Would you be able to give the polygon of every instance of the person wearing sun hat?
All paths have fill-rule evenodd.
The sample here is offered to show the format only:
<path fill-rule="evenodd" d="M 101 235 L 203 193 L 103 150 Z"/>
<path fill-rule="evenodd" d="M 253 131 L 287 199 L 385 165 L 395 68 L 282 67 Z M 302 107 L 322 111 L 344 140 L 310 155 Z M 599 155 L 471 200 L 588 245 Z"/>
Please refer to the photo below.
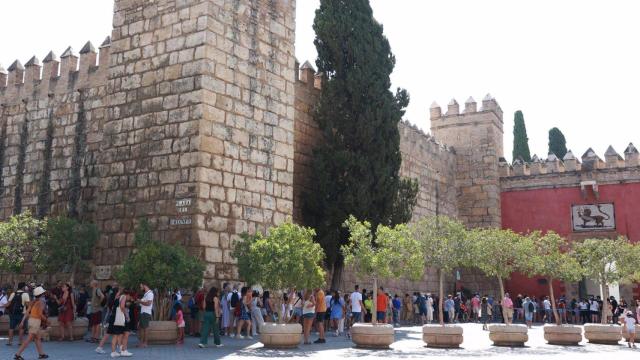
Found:
<path fill-rule="evenodd" d="M 21 355 L 24 351 L 31 341 L 35 341 L 36 349 L 39 355 L 38 359 L 45 359 L 49 357 L 43 351 L 42 344 L 39 332 L 42 324 L 47 319 L 45 313 L 45 304 L 43 300 L 43 297 L 46 291 L 42 286 L 38 286 L 33 290 L 33 294 L 36 299 L 30 303 L 27 311 L 28 321 L 28 332 L 29 334 L 27 340 L 23 342 L 19 349 L 15 355 L 13 360 L 25 360 Z"/>

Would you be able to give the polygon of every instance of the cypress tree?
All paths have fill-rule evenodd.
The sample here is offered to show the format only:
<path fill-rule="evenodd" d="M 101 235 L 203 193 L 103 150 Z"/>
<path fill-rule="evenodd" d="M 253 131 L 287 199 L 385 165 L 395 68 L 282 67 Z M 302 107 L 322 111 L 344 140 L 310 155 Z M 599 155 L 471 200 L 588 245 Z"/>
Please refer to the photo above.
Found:
<path fill-rule="evenodd" d="M 348 234 L 342 224 L 353 214 L 358 220 L 371 222 L 373 230 L 380 224 L 386 225 L 410 220 L 417 189 L 416 182 L 401 179 L 398 174 L 401 164 L 399 123 L 409 102 L 406 90 L 398 89 L 395 94 L 390 91 L 391 83 L 390 76 L 395 66 L 395 59 L 381 25 L 375 20 L 368 0 L 321 0 L 314 20 L 315 44 L 318 54 L 316 65 L 325 76 L 320 97 L 314 115 L 322 134 L 322 140 L 313 152 L 311 191 L 303 195 L 303 215 L 306 224 L 316 229 L 316 239 L 325 249 L 327 266 L 333 270 L 332 288 L 339 288 L 344 262 L 339 249 L 347 242 Z"/>
<path fill-rule="evenodd" d="M 514 113 L 514 131 L 513 129 L 514 138 L 512 159 L 515 160 L 520 158 L 526 162 L 531 162 L 531 157 L 528 142 L 526 127 L 522 111 L 519 110 Z"/>
<path fill-rule="evenodd" d="M 562 132 L 556 127 L 553 127 L 549 132 L 549 153 L 554 153 L 559 159 L 563 159 L 563 158 L 567 152 L 566 140 Z"/>

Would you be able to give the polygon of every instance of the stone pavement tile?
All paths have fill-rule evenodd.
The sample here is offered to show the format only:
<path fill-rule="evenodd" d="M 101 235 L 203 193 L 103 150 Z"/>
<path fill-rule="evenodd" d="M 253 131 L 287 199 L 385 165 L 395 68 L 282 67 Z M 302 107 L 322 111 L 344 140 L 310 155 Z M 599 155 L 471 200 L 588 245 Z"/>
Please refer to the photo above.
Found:
<path fill-rule="evenodd" d="M 396 341 L 390 350 L 370 350 L 354 348 L 352 343 L 344 337 L 335 337 L 328 335 L 326 344 L 302 345 L 297 349 L 289 350 L 276 350 L 264 349 L 258 340 L 239 340 L 222 337 L 224 348 L 213 348 L 201 349 L 197 348 L 198 339 L 188 338 L 183 346 L 155 346 L 145 349 L 135 349 L 136 339 L 133 339 L 130 351 L 134 353 L 133 359 L 158 360 L 198 360 L 225 359 L 260 360 L 268 358 L 313 360 L 344 359 L 416 359 L 431 358 L 444 360 L 473 358 L 505 360 L 524 359 L 557 359 L 568 360 L 572 359 L 589 360 L 593 359 L 604 360 L 612 359 L 621 360 L 640 358 L 640 349 L 628 349 L 623 342 L 616 346 L 588 344 L 584 342 L 578 347 L 556 346 L 545 344 L 542 327 L 538 326 L 529 331 L 529 341 L 525 348 L 505 348 L 492 346 L 487 332 L 481 330 L 481 326 L 476 324 L 464 324 L 464 342 L 461 349 L 429 349 L 424 346 L 420 327 L 404 327 L 396 329 Z M 48 342 L 43 346 L 52 359 L 73 360 L 111 359 L 108 354 L 102 355 L 94 353 L 94 345 L 83 342 L 66 343 Z M 11 360 L 17 347 L 0 346 L 0 360 Z M 24 357 L 29 360 L 37 358 L 35 347 L 31 345 Z M 0 345 L 6 342 L 6 337 L 0 337 Z"/>

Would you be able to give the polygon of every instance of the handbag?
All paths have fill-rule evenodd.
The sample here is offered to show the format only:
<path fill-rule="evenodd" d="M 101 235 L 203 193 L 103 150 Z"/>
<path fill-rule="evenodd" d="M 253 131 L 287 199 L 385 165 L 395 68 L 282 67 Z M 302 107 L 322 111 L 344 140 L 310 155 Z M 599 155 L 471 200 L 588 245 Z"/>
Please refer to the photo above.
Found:
<path fill-rule="evenodd" d="M 124 326 L 126 321 L 125 315 L 122 311 L 120 307 L 117 307 L 115 316 L 114 325 L 115 326 Z"/>

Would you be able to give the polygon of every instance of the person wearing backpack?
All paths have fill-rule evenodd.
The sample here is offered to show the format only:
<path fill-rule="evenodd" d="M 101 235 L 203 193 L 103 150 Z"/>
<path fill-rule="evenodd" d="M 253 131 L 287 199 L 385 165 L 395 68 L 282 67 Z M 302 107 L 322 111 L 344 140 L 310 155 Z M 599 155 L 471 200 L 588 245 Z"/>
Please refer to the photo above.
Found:
<path fill-rule="evenodd" d="M 240 315 L 241 315 L 240 308 L 240 296 L 238 292 L 238 285 L 234 285 L 232 290 L 227 296 L 227 301 L 229 308 L 230 314 L 230 318 L 229 325 L 227 329 L 227 335 L 231 337 L 235 337 L 235 326 Z"/>
<path fill-rule="evenodd" d="M 89 318 L 89 323 L 91 338 L 87 340 L 88 342 L 95 343 L 100 341 L 100 326 L 102 322 L 102 310 L 106 302 L 106 298 L 104 294 L 101 289 L 100 289 L 96 280 L 92 280 L 90 284 L 91 289 L 90 302 L 90 306 L 88 310 Z"/>
<path fill-rule="evenodd" d="M 523 302 L 524 313 L 525 317 L 525 321 L 528 328 L 532 328 L 532 323 L 535 312 L 535 306 L 534 304 L 529 297 L 525 297 L 525 299 Z"/>
<path fill-rule="evenodd" d="M 8 298 L 8 305 L 6 308 L 6 313 L 9 314 L 10 320 L 9 333 L 7 346 L 11 346 L 13 342 L 14 333 L 17 328 L 19 334 L 19 345 L 22 345 L 24 334 L 24 328 L 22 324 L 25 317 L 27 307 L 30 301 L 30 297 L 27 291 L 26 283 L 20 282 L 15 292 Z"/>

